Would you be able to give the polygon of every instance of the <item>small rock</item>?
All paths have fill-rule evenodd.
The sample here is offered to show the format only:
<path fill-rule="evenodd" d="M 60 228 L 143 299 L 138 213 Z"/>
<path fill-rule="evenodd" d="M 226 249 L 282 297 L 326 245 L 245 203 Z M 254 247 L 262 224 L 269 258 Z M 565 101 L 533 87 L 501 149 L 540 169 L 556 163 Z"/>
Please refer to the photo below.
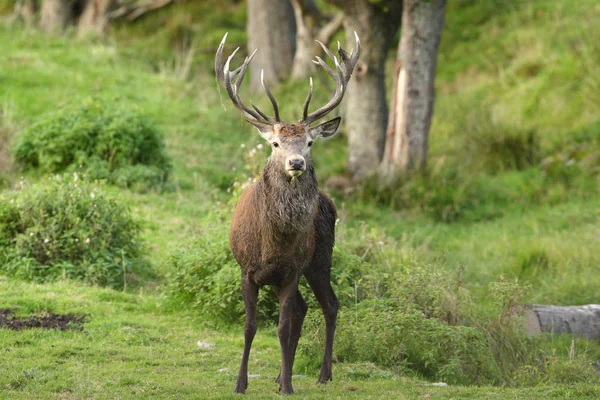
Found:
<path fill-rule="evenodd" d="M 449 386 L 448 385 L 447 383 L 441 382 L 437 382 L 435 383 L 431 383 L 430 386 L 445 387 Z"/>
<path fill-rule="evenodd" d="M 306 378 L 306 376 L 299 374 L 295 375 L 292 375 L 292 379 L 302 379 Z"/>
<path fill-rule="evenodd" d="M 197 344 L 199 347 L 204 348 L 210 348 L 214 347 L 214 344 L 212 344 L 202 341 L 198 341 Z"/>
<path fill-rule="evenodd" d="M 225 372 L 229 371 L 229 368 L 222 368 L 217 371 L 219 372 Z"/>
<path fill-rule="evenodd" d="M 254 379 L 259 378 L 262 376 L 259 374 L 249 374 L 248 377 L 248 379 Z"/>

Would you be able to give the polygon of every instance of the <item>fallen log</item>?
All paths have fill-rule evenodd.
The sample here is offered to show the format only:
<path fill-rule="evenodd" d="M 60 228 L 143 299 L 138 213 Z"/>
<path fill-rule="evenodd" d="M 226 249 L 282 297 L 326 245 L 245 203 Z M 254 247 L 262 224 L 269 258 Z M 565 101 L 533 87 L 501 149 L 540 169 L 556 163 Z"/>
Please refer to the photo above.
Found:
<path fill-rule="evenodd" d="M 536 305 L 528 306 L 525 311 L 524 320 L 525 328 L 528 335 L 534 336 L 540 333 L 569 334 L 594 339 L 600 339 L 600 305 L 592 304 L 580 306 L 566 306 Z"/>

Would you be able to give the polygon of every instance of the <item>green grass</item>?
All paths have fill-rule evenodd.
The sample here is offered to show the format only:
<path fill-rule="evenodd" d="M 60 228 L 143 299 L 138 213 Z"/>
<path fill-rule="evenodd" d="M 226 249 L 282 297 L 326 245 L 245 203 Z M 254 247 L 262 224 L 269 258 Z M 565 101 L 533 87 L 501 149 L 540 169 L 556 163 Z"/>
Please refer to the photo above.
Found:
<path fill-rule="evenodd" d="M 239 398 L 232 394 L 243 342 L 239 329 L 214 331 L 195 318 L 193 310 L 170 312 L 164 309 L 163 298 L 149 294 L 130 294 L 65 282 L 44 285 L 0 280 L 0 307 L 14 307 L 19 315 L 45 312 L 85 314 L 87 319 L 84 331 L 46 331 L 38 329 L 19 331 L 0 330 L 0 346 L 3 350 L 0 360 L 0 397 L 9 399 L 102 398 L 140 399 L 146 398 Z M 593 399 L 600 397 L 600 387 L 581 385 L 542 385 L 532 388 L 515 389 L 491 387 L 435 387 L 424 381 L 402 377 L 368 364 L 334 364 L 334 381 L 322 386 L 315 384 L 317 374 L 308 374 L 294 380 L 295 390 L 299 398 L 341 398 L 504 399 L 524 398 Z M 247 394 L 251 398 L 279 398 L 274 378 L 277 374 L 279 354 L 277 334 L 275 328 L 262 328 L 255 339 L 248 372 L 261 376 L 251 380 Z M 199 340 L 215 345 L 207 349 L 197 346 Z"/>
<path fill-rule="evenodd" d="M 148 258 L 159 277 L 128 294 L 65 282 L 43 285 L 0 279 L 0 307 L 16 308 L 22 315 L 44 311 L 90 314 L 84 332 L 27 331 L 19 332 L 0 330 L 0 398 L 173 398 L 180 397 L 229 398 L 242 349 L 242 325 L 216 330 L 197 318 L 194 310 L 172 310 L 161 294 L 168 254 L 201 232 L 208 214 L 229 205 L 232 196 L 226 190 L 246 175 L 245 163 L 259 168 L 267 156 L 265 149 L 249 161 L 248 148 L 260 142 L 258 136 L 244 123 L 212 77 L 212 54 L 225 29 L 230 31 L 228 50 L 245 43 L 243 2 L 231 2 L 212 8 L 203 2 L 180 2 L 162 12 L 148 15 L 135 25 L 118 25 L 105 40 L 76 41 L 71 37 L 45 37 L 37 31 L 0 24 L 0 110 L 0 143 L 48 112 L 92 96 L 123 101 L 150 116 L 166 134 L 167 153 L 173 158 L 173 191 L 140 194 L 116 188 L 106 189 L 120 195 L 143 222 Z M 422 260 L 452 272 L 463 266 L 462 284 L 471 292 L 477 312 L 486 313 L 492 308 L 488 285 L 502 277 L 532 284 L 532 303 L 579 304 L 596 302 L 600 280 L 599 203 L 597 175 L 577 174 L 577 184 L 544 177 L 539 162 L 522 170 L 481 171 L 476 136 L 491 137 L 505 131 L 519 135 L 533 130 L 539 139 L 541 158 L 559 155 L 573 136 L 600 122 L 600 23 L 600 9 L 594 1 L 457 0 L 449 3 L 438 68 L 436 109 L 431 134 L 430 164 L 433 169 L 459 170 L 462 178 L 453 190 L 460 191 L 476 180 L 484 193 L 467 216 L 450 224 L 440 222 L 419 208 L 389 208 L 383 200 L 365 196 L 334 196 L 343 226 L 377 227 Z M 532 388 L 432 387 L 424 380 L 402 377 L 369 365 L 334 364 L 335 381 L 324 388 L 314 385 L 315 375 L 294 382 L 299 396 L 323 398 L 561 398 L 599 398 L 599 388 L 589 385 L 564 386 L 550 382 Z M 249 394 L 260 398 L 277 395 L 274 379 L 278 366 L 277 335 L 270 326 L 259 331 L 251 359 L 251 372 L 262 376 L 250 382 Z M 343 134 L 326 143 L 318 143 L 313 150 L 320 182 L 345 171 L 346 145 Z M 307 84 L 290 82 L 277 89 L 284 118 L 297 118 Z M 177 76 L 173 49 L 186 37 L 191 38 L 195 51 L 193 68 L 188 76 Z M 18 172 L 0 173 L 0 185 L 8 191 L 20 176 Z M 314 105 L 326 100 L 326 89 L 316 81 Z M 216 347 L 205 351 L 196 346 L 198 339 L 214 343 Z M 265 107 L 269 109 L 265 96 L 243 93 Z M 0 149 L 0 166 L 7 166 L 5 152 Z M 566 353 L 563 340 L 556 342 L 560 354 Z M 35 182 L 40 177 L 30 173 L 27 178 Z M 3 12 L 10 9 L 0 1 Z"/>

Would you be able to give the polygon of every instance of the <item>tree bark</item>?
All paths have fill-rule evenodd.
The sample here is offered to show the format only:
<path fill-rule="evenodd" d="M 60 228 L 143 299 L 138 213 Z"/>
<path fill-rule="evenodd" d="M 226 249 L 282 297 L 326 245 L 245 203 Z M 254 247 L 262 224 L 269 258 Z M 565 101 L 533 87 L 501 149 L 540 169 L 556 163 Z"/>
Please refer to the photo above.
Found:
<path fill-rule="evenodd" d="M 40 25 L 43 30 L 47 32 L 55 33 L 63 31 L 73 20 L 73 0 L 43 0 L 41 11 L 41 16 Z"/>
<path fill-rule="evenodd" d="M 322 53 L 322 49 L 315 41 L 315 39 L 327 44 L 335 33 L 341 28 L 343 21 L 343 13 L 340 12 L 333 17 L 320 29 L 318 24 L 326 18 L 321 13 L 313 0 L 291 0 L 294 11 L 296 26 L 296 51 L 294 57 L 291 78 L 296 79 L 307 78 L 317 70 L 312 61 L 313 57 Z"/>
<path fill-rule="evenodd" d="M 91 33 L 99 35 L 103 35 L 108 27 L 110 20 L 110 13 L 116 5 L 116 0 L 86 0 L 85 5 L 78 24 L 78 36 L 81 37 Z"/>
<path fill-rule="evenodd" d="M 253 90 L 259 90 L 261 86 L 261 70 L 264 70 L 264 77 L 267 84 L 274 86 L 290 75 L 296 46 L 295 42 L 296 28 L 293 9 L 289 0 L 248 0 L 248 19 L 247 23 L 248 35 L 248 46 L 249 52 L 259 49 L 253 61 L 250 65 L 250 85 Z"/>
<path fill-rule="evenodd" d="M 362 54 L 361 59 L 356 67 L 346 93 L 346 126 L 348 137 L 348 168 L 355 180 L 364 179 L 377 169 L 382 157 L 388 116 L 385 89 L 385 59 L 399 25 L 402 6 L 401 1 L 391 0 L 385 3 L 386 7 L 373 3 L 368 0 L 326 0 L 341 8 L 344 13 L 344 24 L 347 43 L 354 43 L 354 31 L 356 31 L 361 41 Z"/>
<path fill-rule="evenodd" d="M 19 0 L 15 5 L 13 16 L 13 20 L 22 20 L 26 26 L 32 26 L 36 17 L 36 15 L 39 9 L 39 4 L 38 0 Z"/>
<path fill-rule="evenodd" d="M 386 185 L 393 183 L 398 176 L 416 170 L 424 170 L 427 162 L 428 140 L 434 102 L 434 84 L 438 50 L 443 26 L 446 0 L 404 0 L 404 8 L 402 18 L 402 33 L 396 62 L 394 90 L 387 131 L 385 152 L 380 171 L 380 175 Z"/>
<path fill-rule="evenodd" d="M 576 306 L 555 306 L 535 305 L 526 309 L 524 322 L 527 333 L 532 336 L 544 332 L 559 334 L 570 334 L 590 338 L 600 339 L 600 305 L 595 305 Z"/>

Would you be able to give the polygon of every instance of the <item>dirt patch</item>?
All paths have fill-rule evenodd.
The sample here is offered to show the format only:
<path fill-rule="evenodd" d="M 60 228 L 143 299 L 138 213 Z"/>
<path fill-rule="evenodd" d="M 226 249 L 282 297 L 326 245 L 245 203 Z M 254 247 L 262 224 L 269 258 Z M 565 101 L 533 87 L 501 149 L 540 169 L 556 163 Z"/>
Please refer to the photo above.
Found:
<path fill-rule="evenodd" d="M 15 316 L 13 310 L 9 309 L 0 309 L 0 328 L 5 328 L 14 330 L 18 330 L 35 328 L 65 330 L 83 330 L 83 324 L 85 321 L 85 316 L 81 316 L 70 314 L 51 314 L 47 313 L 35 316 L 24 318 L 19 318 Z"/>

